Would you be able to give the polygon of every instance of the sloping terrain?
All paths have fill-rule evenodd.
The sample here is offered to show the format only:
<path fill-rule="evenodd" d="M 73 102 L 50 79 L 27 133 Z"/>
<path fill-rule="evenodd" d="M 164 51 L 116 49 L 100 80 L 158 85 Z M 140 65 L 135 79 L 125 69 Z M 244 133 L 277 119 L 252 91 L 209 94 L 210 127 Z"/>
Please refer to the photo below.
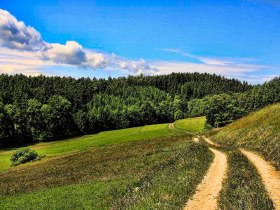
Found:
<path fill-rule="evenodd" d="M 213 155 L 205 145 L 192 142 L 193 135 L 186 133 L 196 127 L 198 122 L 202 125 L 206 119 L 198 118 L 188 119 L 188 125 L 186 130 L 169 128 L 169 124 L 160 124 L 103 132 L 95 135 L 91 135 L 65 140 L 35 144 L 30 147 L 38 152 L 47 156 L 41 160 L 9 168 L 9 158 L 15 149 L 0 152 L 0 157 L 4 171 L 0 172 L 0 209 L 48 209 L 147 209 L 157 207 L 161 209 L 180 209 L 184 207 L 186 200 L 195 193 L 196 188 L 203 178 L 213 159 Z"/>
<path fill-rule="evenodd" d="M 280 208 L 280 187 L 279 189 L 280 178 L 280 104 L 278 103 L 266 107 L 236 121 L 212 133 L 211 139 L 218 143 L 224 150 L 233 151 L 236 152 L 230 152 L 230 169 L 229 178 L 225 183 L 224 189 L 221 198 L 220 208 L 225 209 L 267 209 Z"/>
<path fill-rule="evenodd" d="M 187 199 L 195 193 L 196 186 L 201 182 L 214 156 L 207 147 L 201 144 L 194 143 L 191 136 L 185 136 L 183 137 L 167 137 L 150 140 L 137 141 L 129 142 L 102 147 L 92 148 L 86 151 L 19 166 L 0 173 L 0 209 L 121 209 L 149 209 L 157 207 L 160 209 L 182 209 Z"/>
<path fill-rule="evenodd" d="M 199 117 L 195 118 L 190 118 L 178 120 L 174 123 L 173 127 L 176 127 L 176 129 L 181 129 L 188 132 L 201 132 L 204 128 L 206 120 L 206 118 L 204 117 Z"/>
<path fill-rule="evenodd" d="M 280 169 L 280 103 L 278 103 L 264 108 L 238 120 L 221 129 L 217 134 L 212 136 L 211 139 L 217 142 L 223 146 L 227 146 L 239 148 L 246 148 L 250 150 L 256 151 L 263 155 L 267 159 L 279 169 Z"/>
<path fill-rule="evenodd" d="M 124 129 L 108 131 L 101 132 L 97 134 L 81 136 L 81 137 L 71 138 L 64 140 L 38 143 L 29 147 L 35 150 L 42 155 L 46 155 L 46 157 L 55 157 L 69 154 L 77 152 L 86 150 L 92 147 L 97 147 L 137 140 L 150 139 L 166 136 L 182 135 L 182 130 L 170 129 L 169 124 L 156 124 Z M 19 148 L 7 150 L 0 150 L 0 171 L 10 168 L 10 158 L 13 152 Z M 188 121 L 188 125 L 183 127 L 184 131 L 188 132 L 195 130 L 199 133 L 204 127 L 197 128 L 197 123 L 202 124 L 202 126 L 205 122 L 205 118 L 190 118 L 182 121 Z"/>
<path fill-rule="evenodd" d="M 163 136 L 167 136 L 178 135 L 178 132 L 175 131 L 168 128 L 168 124 L 158 124 L 154 125 L 150 125 L 144 126 L 125 129 L 101 132 L 97 134 L 81 136 L 82 137 L 71 138 L 64 140 L 38 143 L 29 147 L 35 150 L 40 154 L 49 157 L 54 157 L 68 154 L 76 152 L 83 151 L 91 147 L 97 147 L 119 143 L 138 140 L 145 139 L 150 139 L 159 137 Z M 6 150 L 0 151 L 0 171 L 6 169 L 10 167 L 10 161 L 9 159 L 11 155 L 17 148 L 16 149 Z"/>

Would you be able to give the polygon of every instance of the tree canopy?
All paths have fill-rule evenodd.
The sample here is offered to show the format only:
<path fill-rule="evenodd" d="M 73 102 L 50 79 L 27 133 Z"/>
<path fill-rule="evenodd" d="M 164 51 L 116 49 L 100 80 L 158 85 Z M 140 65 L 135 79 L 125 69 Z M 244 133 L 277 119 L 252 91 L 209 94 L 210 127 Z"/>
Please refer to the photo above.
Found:
<path fill-rule="evenodd" d="M 69 77 L 47 77 L 42 75 L 37 77 L 30 77 L 22 75 L 0 75 L 0 147 L 28 144 L 40 141 L 47 141 L 65 138 L 71 136 L 98 132 L 106 130 L 117 129 L 149 124 L 169 122 L 186 117 L 206 115 L 208 124 L 212 126 L 222 126 L 256 109 L 280 100 L 280 79 L 276 78 L 270 82 L 260 86 L 255 86 L 233 79 L 227 79 L 217 75 L 193 73 L 174 73 L 169 75 L 155 76 L 133 76 L 107 79 L 85 78 L 76 79 Z"/>

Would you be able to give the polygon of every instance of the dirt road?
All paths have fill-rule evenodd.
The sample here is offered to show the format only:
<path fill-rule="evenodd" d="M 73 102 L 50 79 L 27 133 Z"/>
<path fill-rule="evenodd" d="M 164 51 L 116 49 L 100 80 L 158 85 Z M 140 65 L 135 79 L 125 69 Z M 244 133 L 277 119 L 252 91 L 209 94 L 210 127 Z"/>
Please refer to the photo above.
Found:
<path fill-rule="evenodd" d="M 275 208 L 276 209 L 280 209 L 280 172 L 276 170 L 273 166 L 258 155 L 252 152 L 247 151 L 241 148 L 241 152 L 248 157 L 248 158 L 256 167 L 263 180 L 266 189 L 270 197 L 274 204 Z"/>
<path fill-rule="evenodd" d="M 208 138 L 204 136 L 203 135 L 204 140 L 209 144 L 213 146 L 219 147 L 220 145 L 215 143 Z"/>
<path fill-rule="evenodd" d="M 227 164 L 227 156 L 223 153 L 217 150 L 210 148 L 210 149 L 214 154 L 215 156 L 213 162 L 210 167 L 207 173 L 201 183 L 197 186 L 197 191 L 193 197 L 188 201 L 184 210 L 203 210 L 205 209 L 210 210 L 214 210 L 218 208 L 218 206 L 217 199 L 222 188 L 222 183 L 226 176 Z"/>
<path fill-rule="evenodd" d="M 170 123 L 169 126 L 170 129 L 174 129 L 174 123 Z"/>

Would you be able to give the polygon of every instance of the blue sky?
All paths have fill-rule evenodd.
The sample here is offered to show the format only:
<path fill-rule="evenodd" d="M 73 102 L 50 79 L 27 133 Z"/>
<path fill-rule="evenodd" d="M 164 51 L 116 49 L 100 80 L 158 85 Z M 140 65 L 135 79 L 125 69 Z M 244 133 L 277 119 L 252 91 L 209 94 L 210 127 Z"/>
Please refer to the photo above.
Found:
<path fill-rule="evenodd" d="M 253 83 L 261 83 L 272 78 L 280 73 L 280 6 L 279 1 L 269 0 L 233 0 L 229 1 L 203 0 L 176 1 L 172 0 L 142 1 L 130 1 L 104 0 L 96 1 L 82 0 L 78 1 L 70 0 L 55 0 L 43 1 L 29 0 L 21 1 L 1 0 L 0 8 L 6 11 L 18 21 L 23 21 L 26 27 L 31 26 L 40 34 L 49 51 L 33 59 L 33 54 L 38 54 L 37 49 L 31 48 L 17 48 L 9 43 L 4 43 L 9 39 L 3 39 L 0 51 L 0 73 L 12 73 L 62 75 L 77 77 L 86 76 L 94 77 L 123 76 L 130 74 L 167 74 L 173 72 L 193 72 L 193 71 L 214 73 L 249 81 Z M 15 61 L 20 56 L 21 63 L 13 66 L 11 61 Z M 74 41 L 79 45 L 72 44 L 67 45 L 66 41 Z M 77 53 L 79 46 L 83 52 Z M 61 53 L 62 50 L 67 51 L 67 58 L 65 53 Z M 32 69 L 28 64 L 29 60 L 32 64 Z M 86 58 L 80 55 L 85 54 Z M 56 43 L 61 45 L 52 45 Z"/>

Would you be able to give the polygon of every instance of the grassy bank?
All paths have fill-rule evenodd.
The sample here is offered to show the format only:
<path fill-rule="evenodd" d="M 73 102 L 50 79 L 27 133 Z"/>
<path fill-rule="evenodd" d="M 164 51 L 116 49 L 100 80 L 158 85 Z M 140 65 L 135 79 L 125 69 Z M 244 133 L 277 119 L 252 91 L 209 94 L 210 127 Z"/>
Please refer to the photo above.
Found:
<path fill-rule="evenodd" d="M 228 157 L 228 161 L 229 167 L 227 176 L 229 177 L 225 180 L 222 192 L 221 192 L 219 201 L 220 209 L 229 210 L 241 210 L 245 209 L 264 210 L 268 210 L 273 209 L 273 205 L 265 190 L 264 186 L 256 168 L 252 164 L 246 157 L 239 152 L 235 151 L 233 152 L 229 152 Z"/>
<path fill-rule="evenodd" d="M 183 207 L 187 199 L 195 192 L 195 188 L 202 179 L 208 168 L 213 156 L 211 152 L 204 145 L 196 144 L 191 141 L 191 137 L 167 137 L 150 140 L 136 141 L 113 145 L 105 147 L 100 147 L 92 148 L 86 151 L 62 157 L 36 162 L 29 164 L 16 167 L 0 174 L 0 209 L 44 209 L 149 209 L 153 208 L 164 209 L 179 209 Z"/>
<path fill-rule="evenodd" d="M 211 139 L 225 146 L 236 147 L 244 147 L 250 150 L 258 151 L 260 153 L 267 159 L 271 161 L 280 170 L 280 110 L 280 105 L 279 103 L 264 108 L 247 116 L 242 118 L 223 128 L 216 134 L 211 137 Z"/>

